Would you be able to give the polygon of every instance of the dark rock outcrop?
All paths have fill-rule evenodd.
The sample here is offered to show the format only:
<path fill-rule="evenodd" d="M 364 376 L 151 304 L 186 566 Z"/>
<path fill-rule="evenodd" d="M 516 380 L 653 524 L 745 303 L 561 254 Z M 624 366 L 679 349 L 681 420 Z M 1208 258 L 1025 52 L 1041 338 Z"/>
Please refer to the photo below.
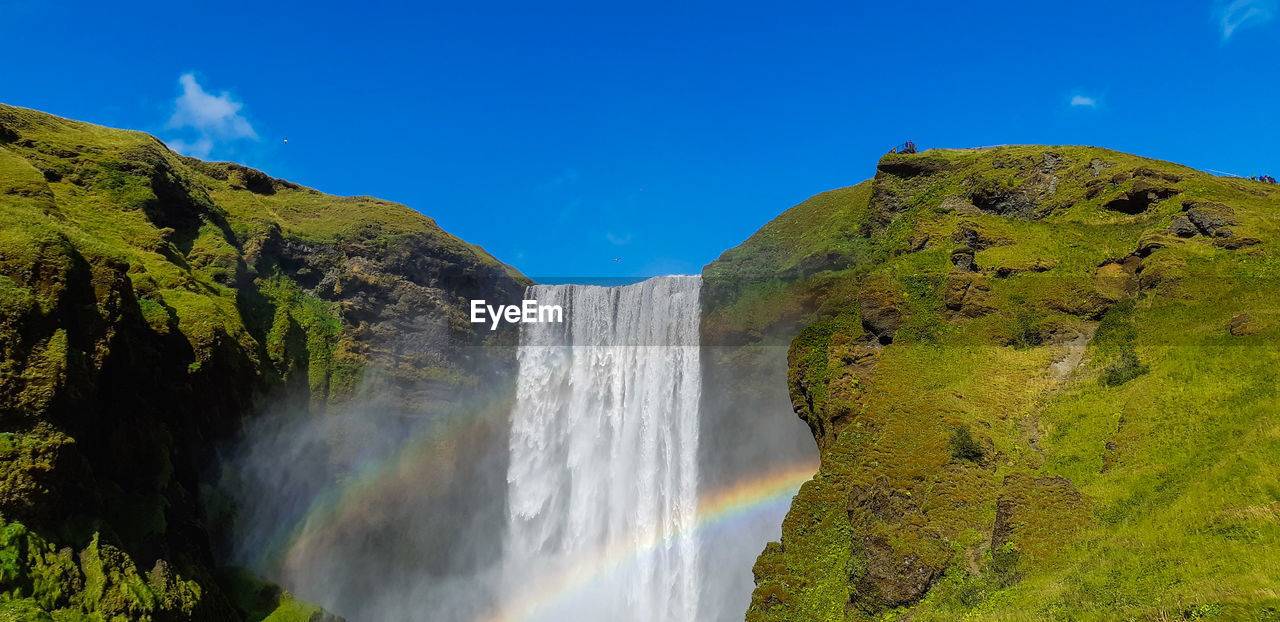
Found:
<path fill-rule="evenodd" d="M 1036 194 L 1023 190 L 983 189 L 970 194 L 970 200 L 981 211 L 998 215 L 1028 219 L 1036 218 L 1041 215 L 1039 203 Z"/>
<path fill-rule="evenodd" d="M 1180 192 L 1176 189 L 1150 181 L 1146 178 L 1141 178 L 1134 182 L 1132 188 L 1120 196 L 1113 199 L 1104 204 L 1105 209 L 1131 215 L 1141 214 L 1147 210 L 1153 205 L 1172 197 Z"/>
<path fill-rule="evenodd" d="M 898 328 L 904 320 L 903 302 L 901 293 L 893 288 L 882 284 L 878 285 L 872 284 L 861 291 L 858 300 L 863 327 L 882 344 L 891 343 Z"/>
<path fill-rule="evenodd" d="M 1185 216 L 1196 228 L 1201 234 L 1213 237 L 1226 227 L 1237 225 L 1234 210 L 1224 204 L 1209 202 L 1185 202 L 1183 206 L 1185 211 Z"/>
<path fill-rule="evenodd" d="M 1181 238 L 1188 238 L 1193 237 L 1199 233 L 1199 229 L 1185 216 L 1176 216 L 1169 229 L 1171 233 Z"/>
<path fill-rule="evenodd" d="M 962 247 L 953 251 L 951 255 L 951 263 L 958 270 L 966 272 L 974 272 L 978 270 L 977 266 L 974 259 L 974 249 L 967 247 Z"/>
<path fill-rule="evenodd" d="M 943 172 L 951 168 L 951 163 L 944 159 L 931 156 L 927 154 L 895 155 L 888 155 L 882 158 L 877 165 L 877 172 L 903 178 L 932 175 Z"/>
<path fill-rule="evenodd" d="M 895 607 L 913 604 L 921 599 L 936 580 L 941 577 L 943 567 L 932 565 L 917 555 L 910 553 L 903 554 L 896 550 L 885 536 L 867 536 L 859 542 L 860 551 L 865 557 L 866 573 L 856 584 L 859 595 L 865 595 L 878 606 L 885 605 Z M 860 599 L 852 604 L 856 606 L 861 603 Z"/>

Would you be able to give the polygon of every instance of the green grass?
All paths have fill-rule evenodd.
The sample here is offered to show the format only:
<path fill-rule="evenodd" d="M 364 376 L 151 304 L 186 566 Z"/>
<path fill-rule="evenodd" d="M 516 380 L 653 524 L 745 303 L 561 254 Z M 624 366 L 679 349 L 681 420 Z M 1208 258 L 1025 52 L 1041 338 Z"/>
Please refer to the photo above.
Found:
<path fill-rule="evenodd" d="M 795 266 L 786 241 L 803 240 L 797 256 L 822 248 L 851 249 L 821 286 L 835 295 L 791 344 L 791 392 L 815 431 L 822 430 L 820 473 L 797 495 L 777 543 L 760 556 L 758 589 L 747 617 L 750 622 L 883 619 L 952 620 L 1280 619 L 1280 485 L 1280 443 L 1275 408 L 1280 402 L 1280 327 L 1274 290 L 1280 282 L 1280 192 L 1264 184 L 1212 176 L 1168 163 L 1088 147 L 1006 147 L 980 150 L 933 150 L 919 156 L 887 156 L 876 179 L 843 196 L 865 205 L 789 212 L 704 271 L 716 275 L 748 265 L 757 248 L 779 269 Z M 1240 222 L 1235 235 L 1258 238 L 1261 244 L 1232 252 L 1202 237 L 1173 241 L 1163 232 L 1189 199 L 1230 204 Z M 860 291 L 901 300 L 904 317 L 892 344 L 875 350 L 873 366 L 850 364 L 865 338 L 856 320 L 835 331 L 836 317 L 858 318 Z M 893 554 L 936 570 L 931 587 L 916 601 L 893 605 L 874 579 L 890 571 L 869 566 L 868 537 L 889 541 Z M 1179 191 L 1136 216 L 1108 210 L 1105 204 L 1133 189 L 1136 175 Z M 955 279 L 984 285 L 980 308 L 969 315 L 946 307 L 946 286 Z M 1060 378 L 1052 370 L 1076 334 L 1094 334 L 1077 368 Z M 974 208 L 1020 192 L 1037 198 L 1035 210 L 998 215 Z M 960 247 L 974 249 L 975 274 L 954 271 L 948 258 Z M 1117 263 L 1154 239 L 1165 244 L 1139 260 L 1136 276 Z M 853 506 L 851 499 L 875 490 L 892 491 L 884 505 Z M 1232 335 L 1227 328 L 1242 312 L 1259 319 L 1249 334 Z M 781 297 L 817 282 L 811 274 L 772 291 Z M 813 301 L 779 301 L 760 296 L 753 308 L 779 308 Z M 1062 167 L 1046 173 L 1047 151 L 1062 157 Z M 1112 165 L 1095 176 L 1089 164 L 1096 158 Z M 829 229 L 828 215 L 849 221 Z"/>
<path fill-rule="evenodd" d="M 199 611 L 217 611 L 202 603 L 202 589 L 197 583 L 174 573 L 164 562 L 158 562 L 150 571 L 142 572 L 135 566 L 134 560 L 117 548 L 101 541 L 97 533 L 76 552 L 66 547 L 59 548 L 43 536 L 29 530 L 23 524 L 0 519 L 0 619 L 90 621 L 190 617 Z"/>
<path fill-rule="evenodd" d="M 456 295 L 432 270 L 451 270 L 516 287 L 529 281 L 482 250 L 443 231 L 431 218 L 402 205 L 367 197 L 334 197 L 230 163 L 208 163 L 174 154 L 153 136 L 67 120 L 23 108 L 0 105 L 0 382 L 0 507 L 49 535 L 75 553 L 77 579 L 44 580 L 39 558 L 0 556 L 0 575 L 15 564 L 21 578 L 0 601 L 0 615 L 92 620 L 191 617 L 191 605 L 219 601 L 209 570 L 196 563 L 178 575 L 133 567 L 132 555 L 160 547 L 169 561 L 201 556 L 201 544 L 186 531 L 199 514 L 192 485 L 195 457 L 232 430 L 257 398 L 300 389 L 317 412 L 352 397 L 373 360 L 364 319 L 353 319 L 352 300 L 368 287 L 390 290 L 409 281 L 437 295 L 455 333 L 469 334 Z M 165 395 L 195 395 L 225 385 L 226 404 L 165 404 L 163 396 L 142 394 L 131 404 L 94 404 L 106 372 L 136 368 L 140 393 L 156 381 L 178 386 Z M 401 362 L 383 376 L 411 383 L 424 379 L 452 387 L 479 382 L 463 363 Z M 305 620 L 319 609 L 284 595 L 258 619 Z M 45 516 L 65 512 L 69 505 L 76 517 Z"/>
<path fill-rule="evenodd" d="M 244 614 L 246 622 L 310 622 L 312 617 L 323 612 L 320 607 L 297 600 L 290 592 L 283 590 L 277 586 L 263 581 L 245 569 L 237 567 L 227 568 L 222 574 L 221 581 L 235 607 Z"/>

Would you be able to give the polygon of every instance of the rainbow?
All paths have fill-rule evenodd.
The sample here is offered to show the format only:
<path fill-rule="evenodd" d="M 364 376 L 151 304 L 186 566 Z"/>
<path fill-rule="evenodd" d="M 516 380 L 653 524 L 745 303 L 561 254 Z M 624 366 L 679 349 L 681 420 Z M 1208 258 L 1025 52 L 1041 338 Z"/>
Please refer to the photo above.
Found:
<path fill-rule="evenodd" d="M 298 519 L 277 530 L 259 553 L 257 567 L 308 565 L 307 551 L 324 550 L 329 540 L 342 538 L 370 518 L 370 512 L 381 506 L 373 500 L 403 497 L 434 483 L 431 474 L 440 472 L 436 460 L 450 460 L 460 440 L 488 425 L 502 425 L 510 405 L 472 399 L 468 405 L 446 413 L 405 441 L 397 451 L 347 474 L 341 483 L 318 496 Z M 701 496 L 694 520 L 684 533 L 668 534 L 658 533 L 632 534 L 551 578 L 535 595 L 502 604 L 500 609 L 476 622 L 520 622 L 530 620 L 562 604 L 629 561 L 651 554 L 677 538 L 688 538 L 720 526 L 725 526 L 773 505 L 788 501 L 798 488 L 818 471 L 817 461 L 804 461 L 749 479 L 738 481 Z"/>
<path fill-rule="evenodd" d="M 384 458 L 363 462 L 352 471 L 344 474 L 341 481 L 318 494 L 303 513 L 274 531 L 264 547 L 255 556 L 254 567 L 270 568 L 308 562 L 299 558 L 309 551 L 321 550 L 326 539 L 342 537 L 345 531 L 368 520 L 371 511 L 380 507 L 376 500 L 403 498 L 419 492 L 425 487 L 442 484 L 447 477 L 437 478 L 436 474 L 449 471 L 442 467 L 453 459 L 459 445 L 472 435 L 483 434 L 488 426 L 504 425 L 511 404 L 478 396 L 439 413 L 431 424 L 423 426 Z"/>
<path fill-rule="evenodd" d="M 673 538 L 692 537 L 698 533 L 747 515 L 772 504 L 788 500 L 802 483 L 810 479 L 817 471 L 817 462 L 804 462 L 749 480 L 737 482 L 700 498 L 695 520 L 686 533 L 670 535 L 659 533 L 642 534 L 607 547 L 597 555 L 572 567 L 558 576 L 544 589 L 536 590 L 536 595 L 504 605 L 501 610 L 485 618 L 480 622 L 518 622 L 532 619 L 562 603 L 627 561 L 641 557 L 663 547 Z"/>

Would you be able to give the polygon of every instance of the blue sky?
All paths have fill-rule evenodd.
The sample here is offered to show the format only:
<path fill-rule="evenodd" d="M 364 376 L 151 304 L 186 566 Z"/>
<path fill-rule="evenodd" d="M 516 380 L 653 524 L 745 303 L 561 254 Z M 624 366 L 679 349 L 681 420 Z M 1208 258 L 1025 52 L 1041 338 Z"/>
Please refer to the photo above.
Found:
<path fill-rule="evenodd" d="M 780 212 L 812 194 L 867 179 L 881 153 L 908 138 L 927 148 L 1013 143 L 1092 144 L 1244 175 L 1279 172 L 1280 0 L 1167 2 L 973 3 L 732 2 L 373 3 L 104 3 L 1 0 L 0 101 L 88 121 L 152 132 L 180 150 L 211 159 L 232 159 L 333 194 L 369 194 L 405 203 L 534 277 L 596 277 L 695 272 Z"/>

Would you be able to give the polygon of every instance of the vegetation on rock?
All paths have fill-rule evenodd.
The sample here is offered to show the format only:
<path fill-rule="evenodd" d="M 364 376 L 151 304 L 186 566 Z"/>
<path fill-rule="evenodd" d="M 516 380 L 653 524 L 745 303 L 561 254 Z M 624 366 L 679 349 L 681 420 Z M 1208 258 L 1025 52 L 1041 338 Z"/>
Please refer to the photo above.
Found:
<path fill-rule="evenodd" d="M 473 344 L 511 342 L 511 333 L 477 335 L 466 318 L 466 298 L 519 298 L 527 280 L 480 249 L 444 233 L 432 220 L 407 207 L 367 197 L 334 197 L 234 164 L 205 162 L 177 155 L 150 135 L 95 126 L 0 104 L 0 517 L 0 614 L 18 619 L 313 620 L 318 611 L 269 586 L 246 590 L 244 576 L 228 578 L 215 572 L 198 474 L 210 464 L 214 444 L 233 435 L 265 396 L 300 396 L 304 407 L 317 413 L 351 398 L 358 387 L 385 391 L 417 409 L 451 399 L 457 386 L 477 385 L 485 375 L 501 372 L 475 361 Z M 396 342 L 410 332 L 434 337 L 422 344 Z"/>
<path fill-rule="evenodd" d="M 716 312 L 737 318 L 807 317 L 791 344 L 789 376 L 794 410 L 814 431 L 822 466 L 794 499 L 781 536 L 758 556 L 749 621 L 948 620 L 1280 619 L 1280 547 L 1280 439 L 1275 432 L 1280 387 L 1280 312 L 1274 292 L 1280 272 L 1280 193 L 1271 186 L 1097 148 L 1016 146 L 884 156 L 870 182 L 818 196 L 785 213 L 703 272 L 741 286 L 723 288 Z"/>

